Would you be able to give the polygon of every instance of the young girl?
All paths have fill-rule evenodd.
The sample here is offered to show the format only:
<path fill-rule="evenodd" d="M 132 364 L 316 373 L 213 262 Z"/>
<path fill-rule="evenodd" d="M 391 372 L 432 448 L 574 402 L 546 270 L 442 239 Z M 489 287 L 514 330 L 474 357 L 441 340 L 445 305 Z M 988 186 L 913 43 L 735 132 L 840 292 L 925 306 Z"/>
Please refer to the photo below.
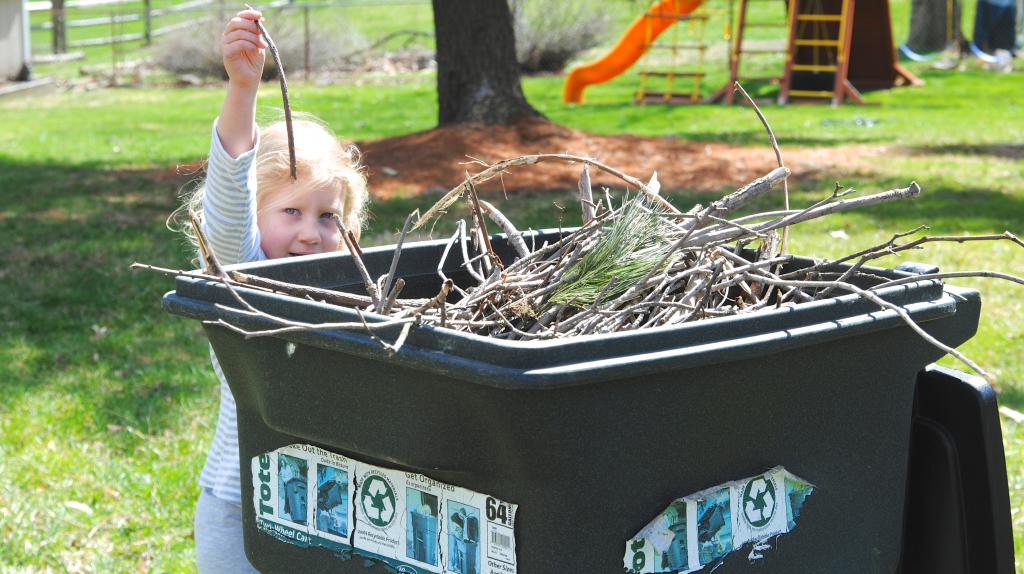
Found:
<path fill-rule="evenodd" d="M 298 179 L 291 178 L 285 123 L 279 122 L 260 131 L 255 124 L 256 100 L 267 46 L 257 27 L 260 11 L 246 10 L 238 13 L 226 26 L 221 43 L 223 61 L 229 77 L 227 92 L 219 117 L 214 121 L 206 181 L 189 200 L 187 207 L 199 215 L 206 238 L 222 264 L 313 254 L 342 249 L 344 244 L 333 218 L 338 217 L 358 237 L 368 193 L 355 148 L 343 146 L 326 128 L 312 120 L 293 121 Z M 221 404 L 215 436 L 199 480 L 201 491 L 194 519 L 197 563 L 200 574 L 256 572 L 243 555 L 240 478 L 235 402 L 212 349 L 211 359 L 220 383 Z"/>

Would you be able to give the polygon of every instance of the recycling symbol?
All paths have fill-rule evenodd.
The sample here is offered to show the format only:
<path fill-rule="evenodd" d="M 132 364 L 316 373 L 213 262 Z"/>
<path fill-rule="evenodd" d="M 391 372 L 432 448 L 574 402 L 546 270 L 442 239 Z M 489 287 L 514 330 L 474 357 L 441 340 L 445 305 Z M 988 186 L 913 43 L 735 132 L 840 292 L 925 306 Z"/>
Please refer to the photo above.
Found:
<path fill-rule="evenodd" d="M 361 502 L 363 513 L 371 524 L 380 528 L 385 528 L 395 519 L 396 495 L 390 483 L 381 476 L 372 475 L 364 481 L 361 497 Z"/>
<path fill-rule="evenodd" d="M 776 490 L 773 482 L 762 475 L 754 478 L 747 483 L 743 490 L 742 498 L 743 514 L 747 522 L 755 528 L 761 528 L 769 524 L 776 510 Z"/>

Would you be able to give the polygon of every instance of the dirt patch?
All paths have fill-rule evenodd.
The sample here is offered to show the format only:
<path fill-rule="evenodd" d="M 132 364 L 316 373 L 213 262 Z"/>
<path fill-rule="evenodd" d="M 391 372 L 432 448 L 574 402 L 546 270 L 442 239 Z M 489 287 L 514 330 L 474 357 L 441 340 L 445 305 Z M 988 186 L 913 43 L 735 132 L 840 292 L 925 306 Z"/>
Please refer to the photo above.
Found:
<path fill-rule="evenodd" d="M 371 194 L 377 198 L 417 194 L 421 192 L 447 190 L 459 184 L 467 171 L 478 172 L 483 166 L 467 164 L 473 157 L 488 163 L 528 154 L 547 153 L 569 153 L 590 157 L 646 181 L 655 170 L 665 190 L 685 189 L 703 191 L 716 191 L 741 185 L 776 168 L 776 159 L 770 146 L 740 146 L 716 143 L 692 143 L 669 137 L 645 137 L 630 135 L 596 135 L 543 121 L 527 121 L 511 126 L 466 125 L 445 127 L 377 141 L 358 142 L 368 172 Z M 877 146 L 846 146 L 842 148 L 784 148 L 784 159 L 796 178 L 823 176 L 848 176 L 859 167 L 858 158 L 882 153 Z M 483 192 L 524 190 L 575 189 L 580 167 L 559 163 L 542 163 L 513 169 L 504 175 L 481 186 Z M 609 175 L 591 173 L 595 184 L 622 188 L 622 182 Z"/>

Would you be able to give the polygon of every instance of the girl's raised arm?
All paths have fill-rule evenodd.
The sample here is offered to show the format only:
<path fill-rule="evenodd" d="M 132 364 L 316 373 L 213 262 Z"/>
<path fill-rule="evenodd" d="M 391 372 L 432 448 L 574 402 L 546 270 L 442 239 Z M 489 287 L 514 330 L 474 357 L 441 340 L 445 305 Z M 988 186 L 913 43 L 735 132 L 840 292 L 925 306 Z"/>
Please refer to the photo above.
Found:
<path fill-rule="evenodd" d="M 229 78 L 227 92 L 217 124 L 217 133 L 225 150 L 234 157 L 252 149 L 255 142 L 256 131 L 255 114 L 257 94 L 266 57 L 265 50 L 268 46 L 255 23 L 263 16 L 257 10 L 243 10 L 229 21 L 222 36 L 221 47 L 223 62 Z"/>

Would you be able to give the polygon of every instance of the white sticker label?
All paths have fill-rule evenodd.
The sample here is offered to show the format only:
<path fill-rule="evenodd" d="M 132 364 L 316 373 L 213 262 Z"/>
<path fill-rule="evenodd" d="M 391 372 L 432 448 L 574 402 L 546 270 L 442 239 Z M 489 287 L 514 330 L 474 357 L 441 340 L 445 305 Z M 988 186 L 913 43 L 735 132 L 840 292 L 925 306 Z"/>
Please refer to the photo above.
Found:
<path fill-rule="evenodd" d="M 378 467 L 312 446 L 296 444 L 252 458 L 253 499 L 258 529 L 285 542 L 304 547 L 318 546 L 332 549 L 345 558 L 353 554 L 385 562 L 399 572 L 450 574 L 516 574 L 514 529 L 517 506 L 483 494 L 439 482 L 423 475 Z"/>
<path fill-rule="evenodd" d="M 766 473 L 710 488 L 674 501 L 627 543 L 624 564 L 626 570 L 637 574 L 694 572 L 722 561 L 729 554 L 748 544 L 754 544 L 748 558 L 752 560 L 761 559 L 768 546 L 760 543 L 771 537 L 786 533 L 794 528 L 805 500 L 814 490 L 814 486 L 791 474 L 782 467 L 776 467 Z"/>

